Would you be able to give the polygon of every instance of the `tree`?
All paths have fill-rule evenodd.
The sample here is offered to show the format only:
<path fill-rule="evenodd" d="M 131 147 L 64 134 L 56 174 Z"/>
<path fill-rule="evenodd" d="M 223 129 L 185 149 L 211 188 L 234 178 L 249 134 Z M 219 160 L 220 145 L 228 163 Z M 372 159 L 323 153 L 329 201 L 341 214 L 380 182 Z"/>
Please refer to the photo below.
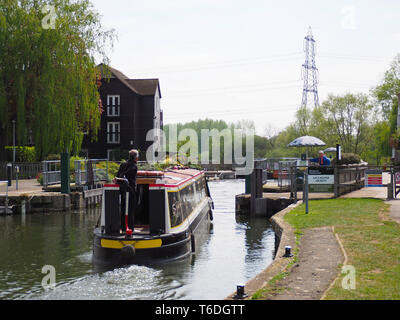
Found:
<path fill-rule="evenodd" d="M 383 131 L 379 131 L 380 137 L 380 143 L 383 144 L 379 149 L 384 152 L 383 156 L 391 156 L 391 151 L 390 142 L 392 137 L 399 139 L 397 131 L 398 94 L 400 93 L 400 54 L 395 57 L 389 68 L 385 73 L 381 84 L 375 87 L 372 91 L 372 93 L 376 100 L 376 107 L 381 111 L 380 113 L 382 120 L 387 122 L 389 126 L 389 131 L 386 126 L 382 126 Z"/>
<path fill-rule="evenodd" d="M 17 140 L 18 145 L 24 145 L 30 135 L 35 145 L 37 159 L 43 159 L 46 155 L 67 150 L 76 155 L 80 150 L 84 132 L 92 132 L 95 137 L 100 125 L 99 95 L 97 84 L 100 74 L 94 57 L 96 56 L 107 64 L 106 48 L 111 45 L 115 36 L 113 30 L 104 30 L 100 23 L 100 19 L 89 0 L 2 0 L 0 7 L 0 151 L 12 140 L 12 120 L 16 120 Z M 47 19 L 55 24 L 49 28 Z"/>
<path fill-rule="evenodd" d="M 369 100 L 368 96 L 364 94 L 347 94 L 343 96 L 336 96 L 331 94 L 322 104 L 322 108 L 326 114 L 326 119 L 334 130 L 332 134 L 336 134 L 343 148 L 343 152 L 359 154 L 363 153 L 370 142 L 369 128 L 371 125 L 371 112 L 373 107 Z"/>

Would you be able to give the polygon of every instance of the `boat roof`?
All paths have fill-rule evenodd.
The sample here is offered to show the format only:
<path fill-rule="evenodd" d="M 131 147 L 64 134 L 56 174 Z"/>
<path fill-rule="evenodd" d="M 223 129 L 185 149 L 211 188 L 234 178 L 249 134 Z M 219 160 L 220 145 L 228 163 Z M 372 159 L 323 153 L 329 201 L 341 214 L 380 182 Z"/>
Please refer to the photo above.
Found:
<path fill-rule="evenodd" d="M 203 171 L 201 171 L 194 169 L 167 169 L 163 171 L 165 176 L 161 179 L 157 179 L 157 182 L 154 184 L 150 184 L 150 187 L 178 187 L 203 174 Z"/>
<path fill-rule="evenodd" d="M 140 179 L 146 180 L 151 177 L 151 182 L 145 182 L 145 184 L 149 184 L 149 187 L 155 187 L 174 188 L 179 187 L 187 183 L 193 179 L 198 177 L 204 173 L 204 171 L 193 169 L 179 169 L 169 168 L 171 169 L 166 169 L 161 172 L 153 171 L 138 171 L 137 180 Z M 119 185 L 111 184 L 107 184 L 103 187 L 110 188 L 119 188 Z M 157 177 L 151 173 L 164 174 Z"/>

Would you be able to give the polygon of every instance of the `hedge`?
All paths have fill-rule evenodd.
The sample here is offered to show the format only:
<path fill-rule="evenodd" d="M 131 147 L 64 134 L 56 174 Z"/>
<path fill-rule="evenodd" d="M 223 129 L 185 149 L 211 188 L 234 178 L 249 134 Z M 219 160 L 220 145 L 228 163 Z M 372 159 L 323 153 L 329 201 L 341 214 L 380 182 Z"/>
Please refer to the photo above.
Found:
<path fill-rule="evenodd" d="M 29 147 L 23 146 L 25 147 L 19 146 L 15 146 L 16 152 L 16 157 L 15 161 L 18 162 L 36 162 L 36 156 L 35 147 Z M 12 146 L 7 146 L 5 147 L 6 155 L 6 161 L 11 162 L 9 161 L 13 161 L 13 151 L 14 147 Z"/>

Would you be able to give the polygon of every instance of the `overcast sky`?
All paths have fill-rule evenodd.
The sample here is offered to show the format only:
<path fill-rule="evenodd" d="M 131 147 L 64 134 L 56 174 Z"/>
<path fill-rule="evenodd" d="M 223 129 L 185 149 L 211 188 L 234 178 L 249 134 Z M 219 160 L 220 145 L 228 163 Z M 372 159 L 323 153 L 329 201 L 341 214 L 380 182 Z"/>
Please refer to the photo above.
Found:
<path fill-rule="evenodd" d="M 337 0 L 333 1 L 301 0 L 272 1 L 268 0 L 155 0 L 149 1 L 137 0 L 91 0 L 95 7 L 102 16 L 102 23 L 107 28 L 114 28 L 118 35 L 114 50 L 109 54 L 112 66 L 132 78 L 160 78 L 162 98 L 161 102 L 165 123 L 187 122 L 208 117 L 233 122 L 244 119 L 254 120 L 257 132 L 262 135 L 268 126 L 281 131 L 294 120 L 294 116 L 301 103 L 303 84 L 301 76 L 301 66 L 304 62 L 303 42 L 310 25 L 317 45 L 316 63 L 319 70 L 319 94 L 321 104 L 330 92 L 335 94 L 369 92 L 370 88 L 378 84 L 397 53 L 400 53 L 400 0 Z"/>

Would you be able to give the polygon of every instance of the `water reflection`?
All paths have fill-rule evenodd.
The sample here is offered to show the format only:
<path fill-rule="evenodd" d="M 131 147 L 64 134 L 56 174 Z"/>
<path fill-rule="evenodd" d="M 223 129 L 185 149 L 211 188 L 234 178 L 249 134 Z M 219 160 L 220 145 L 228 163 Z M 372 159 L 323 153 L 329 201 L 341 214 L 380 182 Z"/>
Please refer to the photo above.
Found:
<path fill-rule="evenodd" d="M 42 214 L 26 215 L 24 223 L 21 216 L 0 217 L 0 299 L 7 299 L 184 299 L 222 299 L 234 291 L 237 283 L 245 282 L 267 267 L 273 258 L 274 244 L 274 233 L 265 218 L 251 219 L 235 217 L 235 195 L 244 192 L 244 181 L 233 180 L 210 182 L 210 189 L 215 203 L 214 220 L 210 231 L 203 240 L 203 244 L 197 247 L 198 252 L 188 259 L 166 265 L 152 266 L 132 266 L 101 272 L 95 272 L 92 265 L 92 231 L 100 213 L 100 207 L 84 212 L 74 212 L 55 214 Z M 53 265 L 56 270 L 56 289 L 46 291 L 40 286 L 44 275 L 40 272 L 44 265 Z"/>

